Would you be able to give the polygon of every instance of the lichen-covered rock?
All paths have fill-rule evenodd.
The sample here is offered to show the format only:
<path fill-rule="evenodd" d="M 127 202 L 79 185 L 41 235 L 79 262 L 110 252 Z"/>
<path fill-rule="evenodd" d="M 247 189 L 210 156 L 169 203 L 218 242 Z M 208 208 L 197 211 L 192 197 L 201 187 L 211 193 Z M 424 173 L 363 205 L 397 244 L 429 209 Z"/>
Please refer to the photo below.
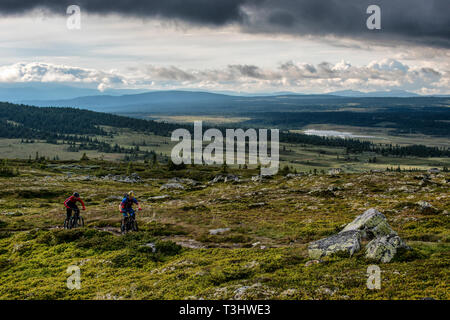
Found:
<path fill-rule="evenodd" d="M 108 181 L 112 181 L 126 183 L 136 183 L 141 182 L 141 180 L 140 176 L 135 173 L 133 173 L 129 176 L 123 175 L 117 175 L 109 174 L 103 177 L 102 179 Z"/>
<path fill-rule="evenodd" d="M 195 185 L 201 184 L 197 181 L 189 178 L 184 178 L 174 177 L 167 182 L 170 183 L 175 183 L 184 184 L 192 186 L 197 186 Z"/>
<path fill-rule="evenodd" d="M 158 201 L 168 199 L 171 197 L 168 195 L 161 195 L 159 196 L 154 196 L 147 199 L 150 201 Z"/>
<path fill-rule="evenodd" d="M 226 174 L 228 175 L 218 175 L 214 177 L 214 179 L 209 182 L 211 184 L 221 182 L 240 182 L 240 180 L 238 176 L 230 174 Z"/>
<path fill-rule="evenodd" d="M 305 174 L 299 173 L 295 173 L 297 174 L 291 173 L 288 174 L 283 178 L 287 179 L 291 179 L 299 177 L 301 177 Z"/>
<path fill-rule="evenodd" d="M 393 259 L 397 252 L 398 248 L 408 248 L 404 242 L 399 236 L 395 235 L 389 235 L 374 239 L 367 244 L 366 249 L 366 258 L 369 259 L 374 260 L 378 262 L 387 263 Z"/>
<path fill-rule="evenodd" d="M 209 230 L 209 233 L 212 235 L 216 235 L 221 234 L 227 232 L 231 230 L 230 228 L 221 228 L 217 229 L 213 229 Z"/>
<path fill-rule="evenodd" d="M 344 228 L 341 232 L 354 231 L 360 231 L 362 239 L 371 239 L 384 236 L 391 235 L 396 235 L 396 233 L 389 225 L 385 216 L 377 210 L 373 208 L 370 208 L 356 218 Z"/>
<path fill-rule="evenodd" d="M 390 262 L 396 254 L 399 248 L 408 248 L 403 241 L 391 228 L 388 223 L 385 216 L 376 209 L 371 208 L 367 210 L 361 215 L 357 217 L 340 232 L 330 237 L 310 243 L 308 248 L 309 256 L 313 259 L 319 259 L 324 256 L 330 255 L 334 253 L 344 252 L 351 255 L 360 250 L 360 243 L 361 239 L 374 239 L 368 243 L 366 250 L 366 258 L 385 263 Z"/>
<path fill-rule="evenodd" d="M 260 283 L 256 283 L 250 286 L 245 286 L 237 288 L 234 292 L 234 297 L 232 297 L 236 300 L 253 300 L 257 299 L 258 300 L 267 299 L 273 296 L 276 292 L 268 287 L 263 285 Z"/>
<path fill-rule="evenodd" d="M 162 185 L 160 188 L 160 190 L 184 190 L 185 188 L 182 184 L 178 183 L 169 183 Z"/>
<path fill-rule="evenodd" d="M 345 253 L 351 256 L 356 252 L 360 250 L 360 244 L 361 236 L 360 231 L 354 230 L 349 231 L 341 232 L 324 239 L 317 240 L 309 244 L 308 249 L 308 253 L 311 259 L 320 259 L 321 257 L 330 255 L 336 253 Z"/>
<path fill-rule="evenodd" d="M 421 213 L 424 214 L 433 214 L 437 213 L 436 207 L 435 209 L 430 203 L 429 203 L 425 201 L 420 201 L 416 203 L 419 207 Z"/>
<path fill-rule="evenodd" d="M 273 179 L 273 177 L 269 175 L 256 175 L 251 177 L 251 181 L 256 182 L 261 182 L 266 181 L 272 179 Z"/>

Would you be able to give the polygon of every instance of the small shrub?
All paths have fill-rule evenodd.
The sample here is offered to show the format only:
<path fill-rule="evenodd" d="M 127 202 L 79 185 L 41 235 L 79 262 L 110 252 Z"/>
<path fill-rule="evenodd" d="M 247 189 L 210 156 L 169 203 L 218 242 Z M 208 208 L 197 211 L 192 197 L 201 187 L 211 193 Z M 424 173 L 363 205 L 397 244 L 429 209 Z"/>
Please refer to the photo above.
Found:
<path fill-rule="evenodd" d="M 18 198 L 23 198 L 27 199 L 36 198 L 55 198 L 63 195 L 67 193 L 66 191 L 60 190 L 49 190 L 41 189 L 39 190 L 19 190 L 17 193 Z"/>
<path fill-rule="evenodd" d="M 80 229 L 73 229 L 71 230 L 62 230 L 54 231 L 53 234 L 56 244 L 71 242 L 75 241 L 81 238 L 84 234 L 84 230 Z"/>
<path fill-rule="evenodd" d="M 50 232 L 44 232 L 40 234 L 39 234 L 36 239 L 36 242 L 42 244 L 51 245 L 55 240 L 55 239 L 54 235 Z"/>
<path fill-rule="evenodd" d="M 13 265 L 11 261 L 12 260 L 10 260 L 6 258 L 0 257 L 0 271 L 4 271 L 8 269 Z"/>
<path fill-rule="evenodd" d="M 396 254 L 394 257 L 393 261 L 396 262 L 408 262 L 416 260 L 428 258 L 425 254 L 418 250 L 414 248 L 409 249 L 401 248 L 399 249 L 398 249 Z"/>
<path fill-rule="evenodd" d="M 246 279 L 250 277 L 252 273 L 251 269 L 241 267 L 232 265 L 227 265 L 220 269 L 216 269 L 211 272 L 210 277 L 210 282 L 214 285 L 219 285 L 223 283 L 231 281 L 236 280 Z"/>
<path fill-rule="evenodd" d="M 153 236 L 163 236 L 180 235 L 184 235 L 187 233 L 186 232 L 182 230 L 180 226 L 176 226 L 168 224 L 163 224 L 156 222 L 152 222 L 145 225 L 144 225 L 142 229 L 150 235 Z"/>
<path fill-rule="evenodd" d="M 162 254 L 162 255 L 171 256 L 176 255 L 181 252 L 182 247 L 174 242 L 172 241 L 157 241 L 155 245 L 156 247 L 156 252 Z"/>
<path fill-rule="evenodd" d="M 0 239 L 4 239 L 9 237 L 13 234 L 11 232 L 1 231 L 0 232 Z"/>
<path fill-rule="evenodd" d="M 134 254 L 130 253 L 124 253 L 118 255 L 111 260 L 111 263 L 112 261 L 114 267 L 123 268 L 131 267 L 135 267 L 139 268 L 143 267 L 143 262 L 139 257 Z"/>

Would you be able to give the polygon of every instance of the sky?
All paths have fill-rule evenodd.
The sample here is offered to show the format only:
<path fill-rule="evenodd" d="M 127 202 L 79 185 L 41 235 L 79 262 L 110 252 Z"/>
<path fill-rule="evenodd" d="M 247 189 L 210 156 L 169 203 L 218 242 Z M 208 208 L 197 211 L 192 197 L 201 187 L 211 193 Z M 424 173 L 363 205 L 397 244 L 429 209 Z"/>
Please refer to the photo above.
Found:
<path fill-rule="evenodd" d="M 0 5 L 0 84 L 5 85 L 11 84 L 55 83 L 99 89 L 135 89 L 158 90 L 182 89 L 257 93 L 274 92 L 322 93 L 343 90 L 375 91 L 394 90 L 405 90 L 421 94 L 450 94 L 450 8 L 448 0 L 248 0 L 113 0 L 109 1 L 91 0 L 68 1 L 62 0 L 1 0 Z M 381 30 L 369 30 L 365 24 L 368 17 L 367 6 L 377 4 L 381 9 Z M 79 5 L 81 10 L 80 29 L 67 29 L 67 7 L 72 4 Z"/>

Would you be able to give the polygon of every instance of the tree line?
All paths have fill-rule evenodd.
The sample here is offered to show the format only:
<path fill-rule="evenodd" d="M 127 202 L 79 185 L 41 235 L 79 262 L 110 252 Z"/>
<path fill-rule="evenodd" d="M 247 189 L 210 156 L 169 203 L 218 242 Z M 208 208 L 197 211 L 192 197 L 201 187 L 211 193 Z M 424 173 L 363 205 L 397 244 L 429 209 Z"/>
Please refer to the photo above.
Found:
<path fill-rule="evenodd" d="M 144 133 L 151 133 L 161 136 L 170 136 L 173 131 L 181 127 L 187 128 L 193 134 L 193 126 L 167 123 L 150 120 L 138 119 L 110 114 L 72 108 L 36 107 L 0 102 L 0 137 L 22 139 L 24 143 L 28 141 L 41 140 L 54 144 L 61 143 L 68 144 L 69 151 L 77 152 L 81 150 L 96 150 L 107 153 L 124 153 L 134 155 L 145 153 L 141 151 L 137 145 L 132 148 L 125 148 L 116 144 L 112 145 L 91 136 L 113 136 L 101 126 L 130 129 Z M 402 146 L 389 144 L 376 144 L 369 141 L 364 141 L 356 139 L 345 139 L 333 137 L 324 137 L 291 132 L 287 131 L 280 131 L 280 142 L 324 146 L 345 148 L 348 153 L 372 152 L 383 155 L 391 155 L 401 157 L 411 156 L 424 157 L 450 157 L 450 148 L 442 148 L 419 145 Z M 225 128 L 220 128 L 224 133 Z M 152 154 L 144 155 L 145 158 Z M 205 125 L 204 130 L 209 129 Z"/>

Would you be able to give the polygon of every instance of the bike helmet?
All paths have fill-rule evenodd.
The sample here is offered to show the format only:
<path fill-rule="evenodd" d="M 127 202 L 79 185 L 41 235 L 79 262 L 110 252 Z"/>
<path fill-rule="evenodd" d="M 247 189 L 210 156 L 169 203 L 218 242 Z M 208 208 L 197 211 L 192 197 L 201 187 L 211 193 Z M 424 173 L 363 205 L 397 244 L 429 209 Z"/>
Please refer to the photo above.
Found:
<path fill-rule="evenodd" d="M 75 192 L 73 194 L 74 197 L 79 198 L 80 197 L 79 193 Z"/>
<path fill-rule="evenodd" d="M 135 196 L 135 195 L 134 191 L 129 191 L 131 192 L 127 192 L 129 193 L 127 194 L 130 198 L 134 198 Z"/>

